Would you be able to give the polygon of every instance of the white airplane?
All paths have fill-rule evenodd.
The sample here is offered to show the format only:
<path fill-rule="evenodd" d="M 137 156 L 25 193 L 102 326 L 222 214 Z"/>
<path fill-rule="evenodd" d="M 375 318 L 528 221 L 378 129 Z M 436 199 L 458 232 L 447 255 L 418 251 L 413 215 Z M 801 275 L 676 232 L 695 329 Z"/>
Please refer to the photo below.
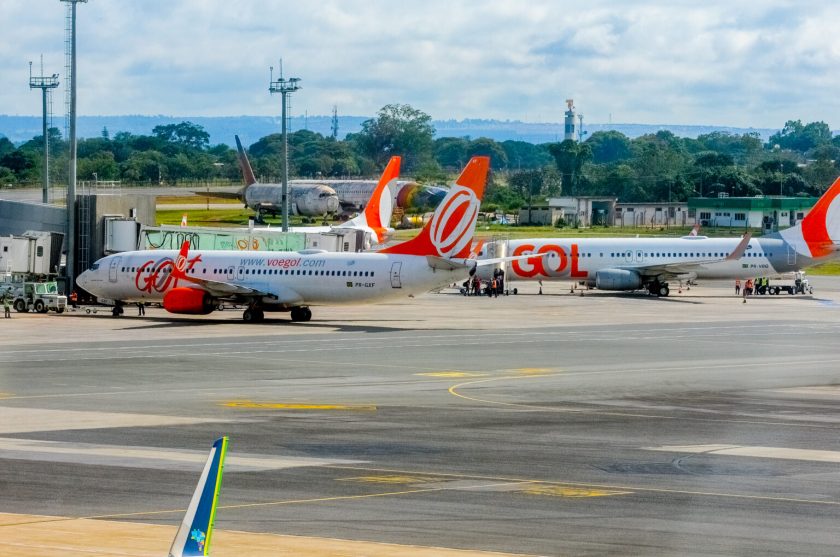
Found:
<path fill-rule="evenodd" d="M 512 260 L 505 274 L 506 281 L 572 280 L 598 289 L 614 291 L 647 289 L 652 295 L 665 296 L 669 294 L 669 280 L 690 281 L 696 279 L 744 279 L 779 275 L 797 271 L 838 255 L 840 244 L 840 178 L 822 196 L 799 225 L 754 240 L 747 235 L 741 239 L 719 238 L 692 235 L 676 238 L 556 238 L 521 239 L 487 245 L 478 257 L 505 255 L 505 250 L 513 256 L 531 253 L 546 256 L 530 260 Z M 478 277 L 487 279 L 492 275 L 493 267 L 480 267 Z"/>
<path fill-rule="evenodd" d="M 125 303 L 160 302 L 167 311 L 178 314 L 209 314 L 223 301 L 248 305 L 242 316 L 246 322 L 262 321 L 265 311 L 290 311 L 292 321 L 308 321 L 312 314 L 308 306 L 322 304 L 364 303 L 414 295 L 455 282 L 467 270 L 473 270 L 478 265 L 493 265 L 506 259 L 485 259 L 479 263 L 469 258 L 472 239 L 489 166 L 489 157 L 473 157 L 420 233 L 412 239 L 376 252 L 356 253 L 309 250 L 294 252 L 189 251 L 189 243 L 185 242 L 180 252 L 148 250 L 118 253 L 101 259 L 77 278 L 77 285 L 97 297 L 114 301 L 114 316 L 120 315 Z M 539 259 L 531 254 L 520 258 Z"/>
<path fill-rule="evenodd" d="M 170 548 L 168 557 L 181 557 L 204 556 L 208 555 L 214 526 L 216 507 L 221 486 L 225 459 L 227 451 L 228 437 L 222 437 L 214 442 L 187 510 Z"/>

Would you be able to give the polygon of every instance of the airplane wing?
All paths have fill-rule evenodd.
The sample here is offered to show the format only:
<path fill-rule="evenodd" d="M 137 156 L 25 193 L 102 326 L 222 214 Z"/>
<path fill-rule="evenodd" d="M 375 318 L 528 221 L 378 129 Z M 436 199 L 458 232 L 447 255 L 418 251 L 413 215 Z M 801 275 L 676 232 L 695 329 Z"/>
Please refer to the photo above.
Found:
<path fill-rule="evenodd" d="M 452 270 L 462 268 L 474 268 L 478 266 L 483 266 L 496 264 L 511 261 L 547 257 L 550 253 L 546 253 L 530 254 L 482 259 L 466 258 L 460 259 L 452 258 L 452 259 L 435 256 L 426 256 L 429 266 L 434 269 L 447 270 Z"/>
<path fill-rule="evenodd" d="M 273 294 L 248 287 L 229 283 L 199 278 L 186 275 L 178 278 L 183 281 L 189 282 L 200 287 L 215 297 L 240 296 L 246 296 L 275 297 Z"/>
<path fill-rule="evenodd" d="M 182 281 L 196 285 L 216 298 L 234 298 L 239 297 L 270 298 L 276 302 L 289 304 L 302 302 L 302 298 L 299 293 L 285 286 L 280 286 L 279 290 L 270 292 L 232 283 L 212 280 L 191 276 L 185 270 L 189 246 L 189 240 L 185 240 L 173 266 L 172 277 Z"/>
<path fill-rule="evenodd" d="M 681 262 L 656 264 L 645 266 L 637 266 L 632 269 L 644 276 L 672 277 L 676 277 L 693 274 L 700 270 L 706 265 L 728 261 L 738 260 L 742 257 L 751 239 L 751 233 L 747 233 L 733 251 L 725 257 Z"/>

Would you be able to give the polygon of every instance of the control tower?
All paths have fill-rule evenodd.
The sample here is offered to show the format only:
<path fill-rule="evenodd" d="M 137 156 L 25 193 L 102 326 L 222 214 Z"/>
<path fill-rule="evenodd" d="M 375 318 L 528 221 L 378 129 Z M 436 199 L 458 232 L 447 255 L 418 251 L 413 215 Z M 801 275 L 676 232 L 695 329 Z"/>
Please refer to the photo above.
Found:
<path fill-rule="evenodd" d="M 578 136 L 576 128 L 576 114 L 573 99 L 566 99 L 567 109 L 564 120 L 564 140 L 578 141 Z"/>

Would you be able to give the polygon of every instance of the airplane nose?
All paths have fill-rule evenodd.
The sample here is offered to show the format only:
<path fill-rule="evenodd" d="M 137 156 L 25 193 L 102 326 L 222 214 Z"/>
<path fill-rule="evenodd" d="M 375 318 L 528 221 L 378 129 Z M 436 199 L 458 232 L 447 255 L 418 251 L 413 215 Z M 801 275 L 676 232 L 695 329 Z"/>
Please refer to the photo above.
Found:
<path fill-rule="evenodd" d="M 83 289 L 87 290 L 87 287 L 89 283 L 89 277 L 90 271 L 85 271 L 79 275 L 76 279 L 76 284 Z"/>

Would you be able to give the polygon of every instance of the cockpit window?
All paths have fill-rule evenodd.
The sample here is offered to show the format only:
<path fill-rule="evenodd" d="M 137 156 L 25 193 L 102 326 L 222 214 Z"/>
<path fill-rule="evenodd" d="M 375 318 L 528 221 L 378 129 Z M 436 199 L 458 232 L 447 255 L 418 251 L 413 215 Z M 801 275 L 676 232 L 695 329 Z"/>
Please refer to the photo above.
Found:
<path fill-rule="evenodd" d="M 91 270 L 95 270 L 94 271 L 99 269 L 99 262 L 95 263 L 91 266 Z"/>

